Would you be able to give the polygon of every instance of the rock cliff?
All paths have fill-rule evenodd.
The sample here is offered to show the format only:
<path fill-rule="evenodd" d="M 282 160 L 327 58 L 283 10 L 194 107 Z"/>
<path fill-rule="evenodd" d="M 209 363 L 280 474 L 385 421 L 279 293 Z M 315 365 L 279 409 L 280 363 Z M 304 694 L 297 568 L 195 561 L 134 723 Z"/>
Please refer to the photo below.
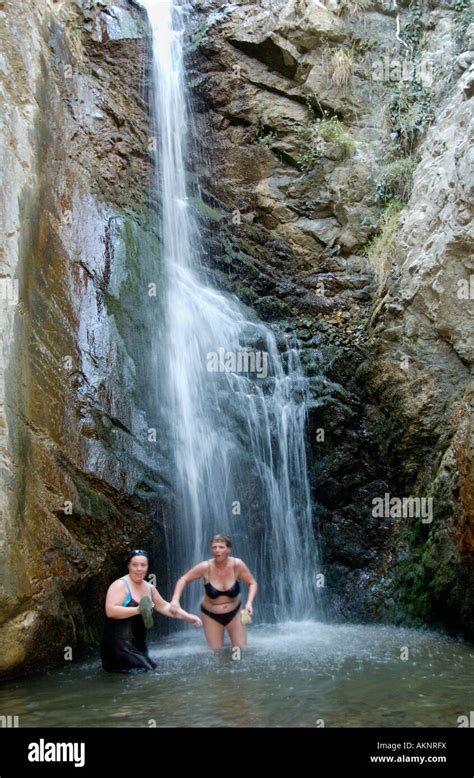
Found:
<path fill-rule="evenodd" d="M 158 445 L 149 441 L 148 429 L 157 427 L 156 366 L 154 362 L 154 333 L 158 315 L 155 298 L 148 296 L 148 283 L 159 283 L 159 245 L 149 221 L 152 164 L 146 76 L 149 66 L 144 13 L 129 3 L 61 2 L 2 2 L 0 11 L 5 62 L 1 78 L 2 100 L 3 226 L 2 277 L 5 291 L 1 307 L 2 347 L 2 473 L 0 557 L 0 673 L 18 672 L 64 657 L 64 647 L 89 645 L 102 618 L 104 591 L 117 572 L 125 572 L 125 550 L 132 544 L 160 545 L 162 516 L 166 508 L 167 476 Z"/>

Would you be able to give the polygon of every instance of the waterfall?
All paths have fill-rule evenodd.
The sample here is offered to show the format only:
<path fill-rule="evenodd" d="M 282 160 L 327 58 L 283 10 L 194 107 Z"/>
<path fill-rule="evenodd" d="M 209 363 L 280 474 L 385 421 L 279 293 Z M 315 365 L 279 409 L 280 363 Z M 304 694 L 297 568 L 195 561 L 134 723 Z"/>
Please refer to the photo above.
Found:
<path fill-rule="evenodd" d="M 171 577 L 173 581 L 193 564 L 210 557 L 209 541 L 214 533 L 225 532 L 233 538 L 233 553 L 244 560 L 256 577 L 260 587 L 257 603 L 259 619 L 295 619 L 318 615 L 317 594 L 318 553 L 313 527 L 305 447 L 307 382 L 301 369 L 297 343 L 285 342 L 279 349 L 274 331 L 262 323 L 234 297 L 213 289 L 203 279 L 200 257 L 200 237 L 186 178 L 188 112 L 183 60 L 187 5 L 169 0 L 141 0 L 148 13 L 153 35 L 153 100 L 159 138 L 156 148 L 157 187 L 162 209 L 161 235 L 163 258 L 162 279 L 166 329 L 159 362 L 167 386 L 163 404 L 170 434 L 174 463 L 176 499 L 173 521 L 167 529 Z"/>

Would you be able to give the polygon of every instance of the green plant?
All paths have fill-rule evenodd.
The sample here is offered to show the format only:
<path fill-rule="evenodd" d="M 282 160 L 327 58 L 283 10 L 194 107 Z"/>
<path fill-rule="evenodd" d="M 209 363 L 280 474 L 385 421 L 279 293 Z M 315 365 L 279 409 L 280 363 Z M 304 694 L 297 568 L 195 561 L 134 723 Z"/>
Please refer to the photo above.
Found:
<path fill-rule="evenodd" d="M 257 139 L 259 144 L 267 149 L 271 149 L 276 139 L 276 134 L 271 131 L 265 133 L 257 135 Z"/>
<path fill-rule="evenodd" d="M 275 132 L 271 130 L 265 122 L 262 106 L 257 106 L 257 119 L 256 138 L 258 143 L 267 149 L 271 149 L 277 138 Z"/>
<path fill-rule="evenodd" d="M 352 79 L 354 53 L 352 49 L 338 49 L 333 54 L 331 58 L 332 71 L 332 80 L 335 85 L 339 87 L 346 87 Z"/>
<path fill-rule="evenodd" d="M 352 50 L 356 53 L 363 55 L 368 51 L 378 48 L 378 40 L 374 37 L 370 37 L 366 38 L 353 38 L 352 43 Z"/>
<path fill-rule="evenodd" d="M 415 160 L 411 157 L 403 157 L 394 160 L 383 166 L 377 184 L 377 197 L 386 203 L 389 200 L 394 199 L 405 202 L 408 200 L 411 193 L 413 173 L 417 164 Z"/>
<path fill-rule="evenodd" d="M 192 197 L 191 200 L 199 214 L 211 221 L 218 222 L 222 220 L 223 214 L 219 211 L 212 207 L 199 197 Z"/>
<path fill-rule="evenodd" d="M 471 0 L 456 0 L 453 6 L 453 10 L 455 15 L 454 26 L 454 33 L 456 43 L 460 49 L 464 43 L 464 41 L 468 27 L 474 22 L 474 15 Z"/>
<path fill-rule="evenodd" d="M 420 135 L 424 133 L 433 118 L 433 114 L 431 94 L 429 89 L 416 80 L 395 84 L 391 89 L 391 95 L 388 108 L 390 121 L 392 129 L 402 150 L 407 154 L 412 151 Z"/>
<path fill-rule="evenodd" d="M 396 231 L 400 217 L 404 204 L 397 200 L 393 200 L 388 203 L 382 214 L 379 233 L 368 241 L 358 252 L 360 254 L 365 254 L 376 275 L 378 283 L 379 291 L 383 286 L 391 267 L 393 254 L 395 246 Z"/>
<path fill-rule="evenodd" d="M 410 17 L 402 26 L 400 32 L 400 39 L 413 51 L 418 50 L 423 34 L 425 27 L 423 15 L 423 9 L 422 0 L 415 0 L 417 1 L 410 6 Z"/>
<path fill-rule="evenodd" d="M 210 26 L 208 19 L 203 19 L 196 28 L 191 34 L 186 49 L 187 54 L 191 53 L 197 50 L 202 46 L 205 46 L 208 42 L 208 33 Z"/>
<path fill-rule="evenodd" d="M 392 132 L 400 148 L 405 156 L 411 153 L 419 139 L 433 119 L 433 114 L 431 93 L 426 82 L 426 68 L 423 67 L 421 43 L 429 20 L 429 15 L 425 14 L 424 0 L 412 0 L 409 10 L 408 20 L 403 24 L 400 30 L 399 39 L 406 46 L 407 58 L 403 65 L 409 72 L 409 76 L 392 85 L 390 91 L 388 110 Z M 432 81 L 428 80 L 429 86 Z"/>
<path fill-rule="evenodd" d="M 331 118 L 317 119 L 309 125 L 304 127 L 300 127 L 297 131 L 300 135 L 306 144 L 307 148 L 299 157 L 298 161 L 301 169 L 307 170 L 314 166 L 315 162 L 320 158 L 326 156 L 331 153 L 339 158 L 347 157 L 353 154 L 356 148 L 355 143 L 351 136 L 345 131 L 340 121 L 336 116 Z"/>

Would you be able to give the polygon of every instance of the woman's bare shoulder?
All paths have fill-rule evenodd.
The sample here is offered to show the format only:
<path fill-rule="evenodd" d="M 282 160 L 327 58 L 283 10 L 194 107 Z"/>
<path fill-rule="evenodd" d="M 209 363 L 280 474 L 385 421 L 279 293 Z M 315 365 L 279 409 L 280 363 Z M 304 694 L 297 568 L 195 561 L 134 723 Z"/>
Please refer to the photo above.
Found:
<path fill-rule="evenodd" d="M 126 580 L 123 579 L 125 578 L 119 578 L 112 582 L 109 587 L 109 591 L 113 591 L 126 590 L 128 589 Z"/>
<path fill-rule="evenodd" d="M 205 575 L 208 568 L 208 561 L 206 560 L 197 564 L 188 571 L 187 576 L 188 580 L 198 579 Z"/>

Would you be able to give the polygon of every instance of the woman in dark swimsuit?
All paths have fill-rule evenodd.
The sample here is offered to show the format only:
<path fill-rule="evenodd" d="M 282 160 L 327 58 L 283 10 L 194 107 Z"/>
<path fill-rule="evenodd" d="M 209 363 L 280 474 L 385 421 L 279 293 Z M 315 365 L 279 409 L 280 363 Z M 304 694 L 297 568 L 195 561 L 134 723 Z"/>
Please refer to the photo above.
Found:
<path fill-rule="evenodd" d="M 150 597 L 155 610 L 164 615 L 186 620 L 195 626 L 203 626 L 200 617 L 189 614 L 182 609 L 172 608 L 161 596 L 154 586 L 145 580 L 148 569 L 148 553 L 139 549 L 131 552 L 128 559 L 128 575 L 113 582 L 107 592 L 105 609 L 107 618 L 104 626 L 100 648 L 103 669 L 109 672 L 138 673 L 156 668 L 156 663 L 149 657 L 146 641 L 146 630 L 139 604 L 143 597 Z"/>
<path fill-rule="evenodd" d="M 210 648 L 220 650 L 223 646 L 226 628 L 233 646 L 242 648 L 246 647 L 246 626 L 241 622 L 239 611 L 241 607 L 239 578 L 249 586 L 246 609 L 251 616 L 253 612 L 252 604 L 257 592 L 257 583 L 242 560 L 230 556 L 232 545 L 229 536 L 220 534 L 213 537 L 211 544 L 213 559 L 199 563 L 178 580 L 171 602 L 172 612 L 179 612 L 181 594 L 190 581 L 203 578 L 205 593 L 201 606 L 205 635 Z"/>

